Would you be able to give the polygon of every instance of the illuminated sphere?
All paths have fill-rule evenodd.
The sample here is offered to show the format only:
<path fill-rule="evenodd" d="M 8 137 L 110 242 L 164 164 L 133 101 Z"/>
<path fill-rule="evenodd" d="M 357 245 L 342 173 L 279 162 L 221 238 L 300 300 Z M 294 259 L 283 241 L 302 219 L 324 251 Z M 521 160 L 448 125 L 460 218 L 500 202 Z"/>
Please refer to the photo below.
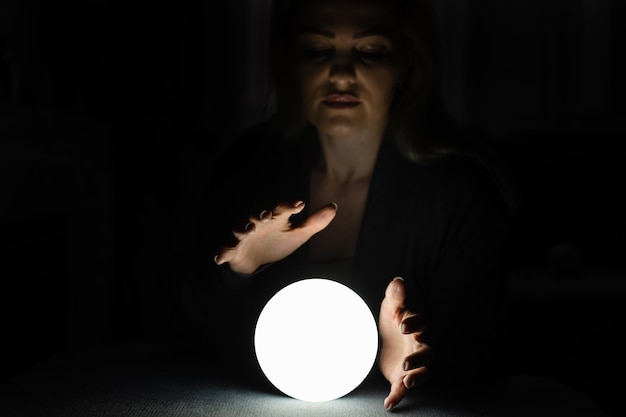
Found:
<path fill-rule="evenodd" d="M 319 278 L 311 278 L 295 282 L 278 291 L 264 307 L 257 321 L 254 337 L 255 353 L 261 369 L 269 381 L 281 392 L 296 399 L 313 402 L 327 401 L 342 397 L 357 388 L 368 375 L 375 361 L 378 348 L 378 336 L 376 323 L 370 309 L 360 296 L 344 285 L 332 280 Z"/>

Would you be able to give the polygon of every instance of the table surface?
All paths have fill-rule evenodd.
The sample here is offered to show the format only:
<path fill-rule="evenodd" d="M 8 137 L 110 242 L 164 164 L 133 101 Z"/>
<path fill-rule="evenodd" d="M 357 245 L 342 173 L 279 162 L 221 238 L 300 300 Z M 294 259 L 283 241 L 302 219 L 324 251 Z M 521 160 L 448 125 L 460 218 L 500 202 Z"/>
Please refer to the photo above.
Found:
<path fill-rule="evenodd" d="M 165 348 L 146 346 L 108 346 L 77 353 L 64 353 L 39 363 L 6 382 L 0 386 L 0 416 L 5 417 L 75 417 L 103 416 L 130 417 L 245 416 L 297 417 L 318 416 L 322 417 L 340 416 L 361 417 L 389 415 L 462 417 L 469 416 L 527 416 L 610 417 L 607 413 L 578 391 L 551 380 L 527 375 L 509 377 L 470 396 L 461 398 L 452 394 L 436 394 L 416 388 L 391 412 L 383 409 L 383 400 L 388 392 L 388 385 L 375 368 L 370 375 L 356 390 L 339 399 L 321 403 L 311 403 L 292 399 L 277 391 L 267 383 L 251 380 L 239 370 L 230 375 L 215 372 L 205 363 L 172 357 Z"/>

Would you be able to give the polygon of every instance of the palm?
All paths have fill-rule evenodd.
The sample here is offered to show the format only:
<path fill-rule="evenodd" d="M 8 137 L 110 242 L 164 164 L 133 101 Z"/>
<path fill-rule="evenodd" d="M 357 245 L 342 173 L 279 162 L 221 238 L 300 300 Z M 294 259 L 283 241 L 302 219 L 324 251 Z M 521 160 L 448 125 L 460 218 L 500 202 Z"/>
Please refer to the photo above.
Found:
<path fill-rule="evenodd" d="M 249 218 L 251 227 L 246 231 L 233 231 L 237 241 L 234 245 L 222 248 L 215 259 L 218 264 L 228 262 L 233 271 L 244 274 L 250 274 L 257 270 L 259 266 L 278 261 L 288 256 L 309 240 L 312 236 L 325 228 L 334 218 L 336 214 L 336 205 L 332 204 L 324 206 L 309 216 L 303 223 L 296 227 L 291 224 L 290 217 L 302 211 L 305 203 L 293 204 L 281 203 L 275 207 L 268 218 L 254 217 Z"/>
<path fill-rule="evenodd" d="M 408 389 L 415 383 L 420 383 L 426 378 L 427 370 L 424 365 L 427 364 L 430 347 L 420 342 L 420 335 L 424 328 L 422 317 L 411 312 L 404 305 L 405 294 L 403 280 L 396 278 L 388 286 L 381 307 L 379 317 L 379 331 L 382 343 L 379 359 L 379 365 L 382 372 L 391 385 L 390 394 L 385 400 L 385 408 L 391 408 L 401 400 Z M 405 369 L 405 362 L 409 362 L 408 369 Z"/>
<path fill-rule="evenodd" d="M 379 321 L 379 330 L 381 338 L 383 342 L 380 354 L 380 365 L 384 375 L 391 382 L 406 374 L 402 367 L 403 361 L 405 357 L 414 351 L 414 339 L 412 335 L 404 335 L 400 330 L 401 321 L 410 313 L 408 311 L 393 305 L 386 297 L 381 306 Z"/>

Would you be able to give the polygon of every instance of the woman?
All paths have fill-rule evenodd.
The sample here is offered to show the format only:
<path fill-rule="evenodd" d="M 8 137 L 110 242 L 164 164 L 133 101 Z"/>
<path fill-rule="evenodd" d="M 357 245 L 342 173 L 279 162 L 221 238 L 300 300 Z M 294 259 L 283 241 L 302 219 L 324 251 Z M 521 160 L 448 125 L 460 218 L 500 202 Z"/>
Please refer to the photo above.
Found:
<path fill-rule="evenodd" d="M 272 46 L 277 114 L 229 145 L 219 157 L 201 214 L 206 223 L 197 228 L 204 233 L 194 278 L 186 284 L 186 305 L 190 316 L 213 317 L 212 345 L 249 347 L 253 323 L 265 302 L 284 285 L 307 276 L 329 276 L 347 284 L 363 297 L 378 318 L 381 345 L 378 364 L 391 387 L 383 406 L 388 409 L 394 407 L 412 387 L 423 384 L 452 386 L 489 377 L 497 365 L 499 319 L 507 285 L 504 258 L 508 217 L 506 206 L 486 170 L 459 145 L 463 137 L 444 116 L 437 89 L 435 42 L 432 12 L 425 1 L 278 0 L 274 3 Z M 212 266 L 208 253 L 214 248 L 218 251 Z"/>

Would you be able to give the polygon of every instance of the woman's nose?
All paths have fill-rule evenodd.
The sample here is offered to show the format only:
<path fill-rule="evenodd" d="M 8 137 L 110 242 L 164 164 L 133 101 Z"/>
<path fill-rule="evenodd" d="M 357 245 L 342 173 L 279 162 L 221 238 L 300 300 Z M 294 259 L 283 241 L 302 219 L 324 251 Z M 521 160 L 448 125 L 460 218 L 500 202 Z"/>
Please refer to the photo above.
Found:
<path fill-rule="evenodd" d="M 335 54 L 331 62 L 329 73 L 329 78 L 331 83 L 338 86 L 340 88 L 349 86 L 355 82 L 356 76 L 355 67 L 351 57 L 344 54 Z"/>

